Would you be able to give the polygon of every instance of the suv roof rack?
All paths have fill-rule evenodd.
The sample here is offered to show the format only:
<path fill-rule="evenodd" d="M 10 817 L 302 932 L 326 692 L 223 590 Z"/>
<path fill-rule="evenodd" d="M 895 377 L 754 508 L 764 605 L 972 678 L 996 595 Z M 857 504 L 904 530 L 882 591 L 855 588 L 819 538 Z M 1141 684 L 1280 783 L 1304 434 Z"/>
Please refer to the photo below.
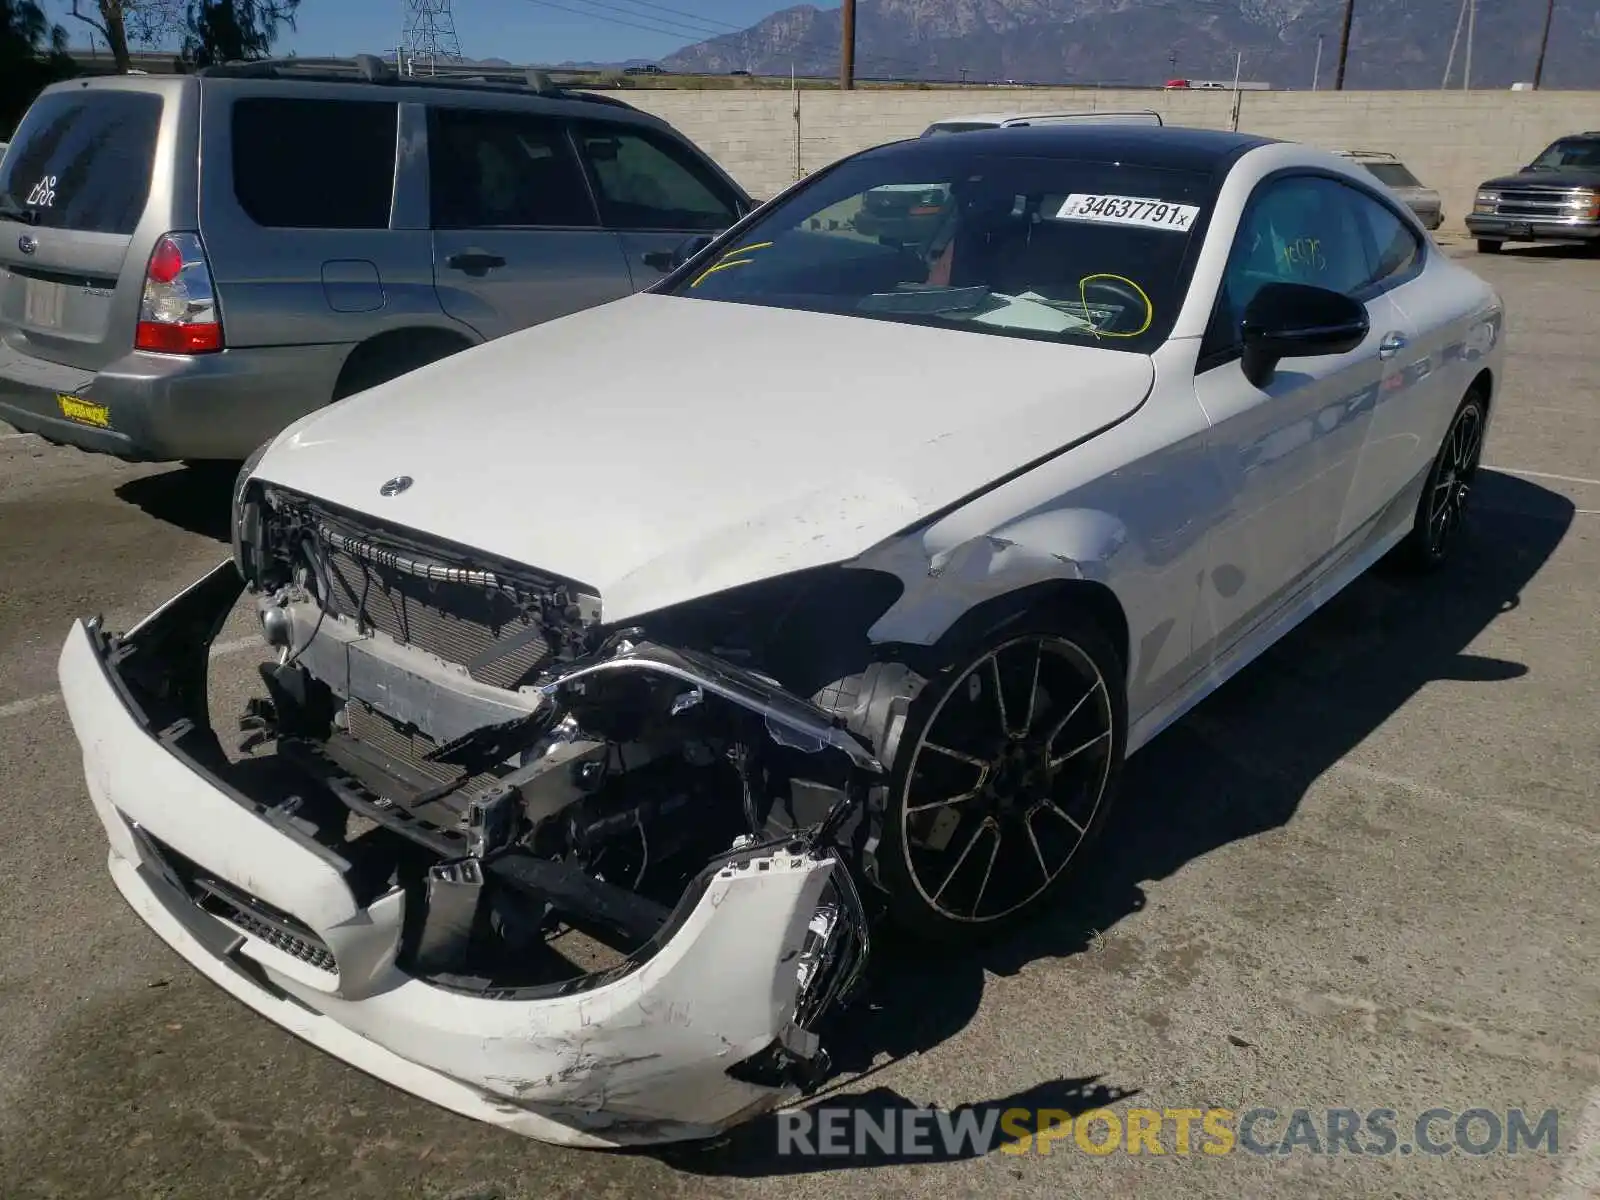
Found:
<path fill-rule="evenodd" d="M 202 77 L 298 80 L 308 82 L 352 82 L 396 86 L 473 90 L 538 96 L 551 99 L 585 102 L 639 111 L 621 98 L 589 92 L 569 90 L 553 83 L 546 71 L 535 69 L 466 75 L 400 75 L 391 63 L 373 54 L 360 54 L 349 60 L 284 58 L 229 62 L 202 68 L 196 73 Z"/>

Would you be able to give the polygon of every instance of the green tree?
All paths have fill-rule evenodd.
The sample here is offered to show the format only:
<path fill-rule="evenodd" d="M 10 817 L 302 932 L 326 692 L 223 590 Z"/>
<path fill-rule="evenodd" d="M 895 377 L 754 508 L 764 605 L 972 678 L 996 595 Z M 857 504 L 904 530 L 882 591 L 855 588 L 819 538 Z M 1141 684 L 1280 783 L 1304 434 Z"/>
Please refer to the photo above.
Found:
<path fill-rule="evenodd" d="M 119 73 L 126 73 L 131 65 L 130 44 L 156 45 L 183 28 L 184 0 L 72 0 L 70 16 L 88 26 L 105 40 Z"/>
<path fill-rule="evenodd" d="M 282 26 L 294 27 L 294 15 L 300 0 L 192 0 L 187 11 L 187 33 L 182 54 L 186 61 L 201 67 L 223 62 L 255 60 L 266 57 Z"/>
<path fill-rule="evenodd" d="M 40 89 L 50 83 L 75 74 L 74 65 L 66 53 L 67 37 L 62 27 L 48 22 L 36 0 L 0 0 L 0 141 L 8 140 L 12 131 Z"/>

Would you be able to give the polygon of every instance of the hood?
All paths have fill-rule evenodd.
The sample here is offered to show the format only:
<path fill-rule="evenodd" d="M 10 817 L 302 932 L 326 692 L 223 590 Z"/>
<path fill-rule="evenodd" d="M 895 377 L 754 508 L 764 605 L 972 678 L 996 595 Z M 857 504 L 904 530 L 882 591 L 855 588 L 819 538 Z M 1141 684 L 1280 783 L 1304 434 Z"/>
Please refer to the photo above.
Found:
<path fill-rule="evenodd" d="M 596 590 L 608 623 L 766 577 L 842 561 L 1005 476 L 1121 420 L 1144 402 L 1155 376 L 1150 358 L 1130 352 L 706 300 L 639 294 L 490 341 L 338 403 L 295 423 L 274 441 L 254 476 L 396 525 L 564 576 Z M 379 496 L 380 484 L 404 474 L 415 482 L 396 497 Z"/>
<path fill-rule="evenodd" d="M 1479 190 L 1536 187 L 1567 188 L 1600 186 L 1600 169 L 1568 167 L 1544 170 L 1526 170 L 1489 180 L 1479 185 Z"/>

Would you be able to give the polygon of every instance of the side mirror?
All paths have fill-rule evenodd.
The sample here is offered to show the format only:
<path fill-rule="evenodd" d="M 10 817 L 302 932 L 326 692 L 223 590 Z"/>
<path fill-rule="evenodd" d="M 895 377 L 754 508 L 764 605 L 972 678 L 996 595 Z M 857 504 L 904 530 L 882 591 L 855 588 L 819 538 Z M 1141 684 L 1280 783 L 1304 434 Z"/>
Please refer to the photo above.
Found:
<path fill-rule="evenodd" d="M 713 239 L 707 235 L 696 235 L 683 240 L 672 251 L 656 250 L 647 252 L 641 257 L 647 265 L 665 274 L 678 269 L 711 243 Z"/>
<path fill-rule="evenodd" d="M 1339 292 L 1304 284 L 1278 282 L 1264 285 L 1248 303 L 1241 322 L 1242 366 L 1246 379 L 1259 388 L 1270 379 L 1280 359 L 1345 354 L 1361 345 L 1371 329 L 1365 305 Z"/>

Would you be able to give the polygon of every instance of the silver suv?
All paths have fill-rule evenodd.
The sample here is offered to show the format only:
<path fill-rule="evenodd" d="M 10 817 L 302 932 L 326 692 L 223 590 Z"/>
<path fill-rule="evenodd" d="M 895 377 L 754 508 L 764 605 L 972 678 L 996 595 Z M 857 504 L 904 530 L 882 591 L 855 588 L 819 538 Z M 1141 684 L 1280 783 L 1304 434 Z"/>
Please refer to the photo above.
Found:
<path fill-rule="evenodd" d="M 556 91 L 539 75 L 526 84 L 402 78 L 368 57 L 347 74 L 272 64 L 219 68 L 184 77 L 111 77 L 55 84 L 41 93 L 16 131 L 0 171 L 0 420 L 55 441 L 132 460 L 236 460 L 309 411 L 477 343 L 639 290 L 661 278 L 692 239 L 722 231 L 754 206 L 747 194 L 709 158 L 664 122 L 612 98 Z"/>

